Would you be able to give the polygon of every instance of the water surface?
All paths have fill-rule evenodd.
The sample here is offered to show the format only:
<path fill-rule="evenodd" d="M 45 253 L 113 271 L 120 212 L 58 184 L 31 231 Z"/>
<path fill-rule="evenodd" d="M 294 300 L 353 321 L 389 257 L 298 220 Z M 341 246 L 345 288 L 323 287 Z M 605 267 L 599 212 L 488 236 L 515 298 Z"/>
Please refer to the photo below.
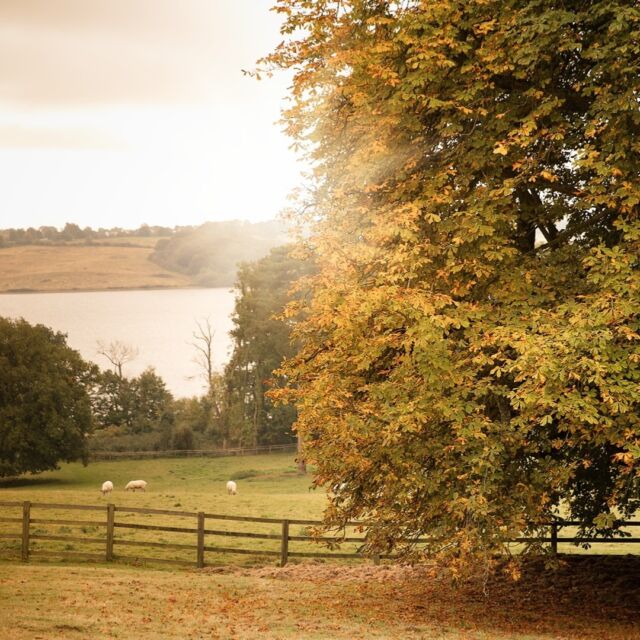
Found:
<path fill-rule="evenodd" d="M 228 333 L 232 326 L 231 318 L 234 302 L 233 290 L 225 288 L 209 289 L 177 289 L 120 291 L 8 294 L 0 294 L 0 316 L 16 318 L 21 317 L 32 323 L 40 323 L 67 334 L 69 345 L 80 352 L 84 357 L 106 368 L 109 364 L 105 358 L 97 354 L 97 341 L 109 342 L 118 340 L 137 348 L 139 353 L 135 360 L 124 367 L 124 375 L 133 376 L 152 365 L 166 382 L 169 388 L 177 397 L 199 394 L 205 389 L 199 368 L 193 361 L 196 351 L 192 345 L 196 322 L 208 317 L 214 330 L 214 361 L 219 369 L 228 358 L 231 342 Z"/>

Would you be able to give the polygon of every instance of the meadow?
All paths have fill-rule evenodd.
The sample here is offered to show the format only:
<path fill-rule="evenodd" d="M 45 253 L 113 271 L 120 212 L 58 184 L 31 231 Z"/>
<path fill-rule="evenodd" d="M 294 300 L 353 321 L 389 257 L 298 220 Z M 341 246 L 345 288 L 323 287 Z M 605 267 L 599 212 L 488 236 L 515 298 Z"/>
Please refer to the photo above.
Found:
<path fill-rule="evenodd" d="M 0 617 L 0 636 L 5 640 L 77 638 L 216 638 L 233 639 L 274 638 L 345 639 L 360 638 L 475 640 L 628 639 L 639 637 L 638 557 L 575 557 L 562 561 L 557 571 L 549 573 L 539 564 L 526 567 L 518 584 L 498 573 L 489 580 L 454 586 L 432 568 L 412 569 L 385 563 L 376 567 L 369 560 L 347 561 L 330 560 L 294 561 L 281 570 L 274 556 L 260 556 L 260 549 L 278 549 L 278 540 L 229 539 L 224 546 L 250 546 L 259 552 L 254 556 L 208 553 L 204 570 L 142 564 L 93 562 L 35 558 L 28 564 L 18 563 L 19 543 L 8 540 L 0 541 L 0 598 L 4 610 L 12 610 L 11 620 Z M 128 460 L 63 465 L 60 470 L 0 483 L 0 501 L 24 501 L 87 505 L 149 508 L 277 518 L 320 519 L 327 498 L 322 490 L 310 490 L 311 476 L 298 476 L 291 453 L 241 457 Z M 104 530 L 79 523 L 96 517 L 95 512 L 33 509 L 33 518 L 72 517 L 79 522 L 64 525 L 33 524 L 34 532 L 102 537 Z M 117 530 L 119 540 L 193 542 L 193 534 L 125 530 Z M 278 525 L 219 521 L 217 529 L 279 533 Z M 121 520 L 186 525 L 180 517 L 122 513 Z M 84 545 L 32 540 L 33 549 L 84 550 Z M 126 481 L 143 478 L 150 484 L 146 493 L 124 492 Z M 107 478 L 115 483 L 114 493 L 103 498 L 99 486 Z M 228 496 L 224 486 L 229 478 L 238 482 L 238 496 Z M 193 560 L 193 551 L 172 550 L 176 555 Z M 301 534 L 305 527 L 293 527 L 291 534 Z M 144 555 L 159 555 L 154 547 Z M 2 523 L 3 531 L 17 525 Z"/>
<path fill-rule="evenodd" d="M 64 465 L 60 470 L 0 484 L 0 500 L 11 501 L 102 506 L 105 512 L 77 512 L 62 508 L 41 510 L 35 504 L 31 514 L 33 535 L 85 536 L 99 540 L 106 539 L 105 528 L 95 522 L 105 522 L 106 506 L 111 501 L 119 509 L 131 508 L 158 509 L 183 512 L 202 512 L 231 516 L 253 516 L 261 518 L 320 519 L 326 498 L 324 492 L 311 490 L 311 476 L 298 475 L 291 453 L 244 457 L 131 460 L 94 462 L 85 467 L 78 463 Z M 267 559 L 259 551 L 276 552 L 279 548 L 279 540 L 252 540 L 217 536 L 207 538 L 207 544 L 233 548 L 256 549 L 257 555 L 208 554 L 207 564 L 246 563 L 264 563 Z M 129 555 L 117 541 L 180 544 L 195 544 L 194 533 L 117 529 L 116 555 Z M 117 523 L 190 528 L 196 527 L 195 518 L 162 514 L 118 513 Z M 207 520 L 207 527 L 223 531 L 251 532 L 276 536 L 281 534 L 281 524 Z M 85 552 L 98 552 L 105 548 L 102 542 L 87 543 L 41 542 L 34 538 L 31 543 L 35 550 Z M 164 549 L 152 557 L 192 562 L 195 554 L 191 549 L 173 550 L 168 554 Z M 132 479 L 144 479 L 149 484 L 146 492 L 126 492 L 125 484 Z M 0 540 L 0 550 L 11 557 L 18 555 L 18 541 Z M 103 480 L 111 480 L 115 487 L 111 495 L 103 497 L 100 490 Z M 310 543 L 302 542 L 291 551 L 325 551 Z M 20 516 L 20 507 L 0 507 L 1 516 Z M 37 520 L 78 519 L 78 525 L 41 523 Z M 238 484 L 238 495 L 228 496 L 225 483 L 231 479 Z M 0 523 L 0 532 L 16 531 L 16 524 Z M 291 527 L 291 535 L 305 535 L 306 526 Z M 136 548 L 141 557 L 149 557 L 149 553 Z M 354 551 L 356 547 L 352 544 L 345 550 Z"/>
<path fill-rule="evenodd" d="M 247 456 L 237 456 L 213 458 L 162 458 L 146 460 L 119 460 L 91 462 L 86 467 L 79 463 L 63 464 L 59 470 L 0 483 L 0 500 L 25 500 L 99 505 L 111 501 L 118 505 L 189 511 L 203 510 L 208 512 L 235 515 L 252 515 L 260 517 L 317 519 L 321 517 L 325 499 L 324 491 L 311 490 L 312 475 L 298 475 L 292 452 Z M 126 483 L 134 479 L 145 479 L 148 483 L 147 491 L 132 493 L 124 490 Z M 111 497 L 103 498 L 99 489 L 104 480 L 111 480 L 115 487 Z M 237 496 L 227 496 L 225 483 L 229 480 L 236 480 L 239 489 Z"/>
<path fill-rule="evenodd" d="M 103 506 L 110 502 L 121 508 L 147 508 L 237 516 L 282 519 L 320 520 L 326 503 L 326 491 L 312 488 L 312 475 L 298 475 L 292 453 L 273 453 L 264 455 L 212 458 L 162 458 L 146 460 L 124 460 L 92 462 L 86 467 L 79 463 L 66 464 L 56 471 L 0 482 L 0 500 Z M 598 543 L 587 549 L 566 543 L 559 543 L 559 553 L 586 554 L 640 554 L 640 544 L 607 543 Z M 194 535 L 147 531 L 119 530 L 118 537 L 123 540 L 192 544 Z M 118 517 L 122 522 L 184 527 L 194 527 L 193 518 L 124 513 Z M 246 523 L 215 521 L 215 529 L 279 535 L 282 529 L 278 523 Z M 75 535 L 80 532 L 91 537 L 104 536 L 102 527 L 38 525 L 36 533 L 43 534 Z M 214 540 L 220 546 L 271 551 L 279 550 L 278 540 L 252 540 L 227 538 Z M 208 554 L 207 564 L 238 564 L 276 562 L 271 557 Z M 38 511 L 34 508 L 33 518 L 70 518 L 69 512 L 62 509 Z M 146 492 L 127 493 L 123 487 L 132 479 L 145 479 L 149 485 Z M 298 541 L 290 547 L 293 552 L 325 552 L 326 547 Z M 94 551 L 90 547 L 60 544 L 46 544 L 48 548 L 75 551 Z M 17 555 L 18 542 L 0 540 L 0 551 Z M 109 497 L 101 496 L 100 487 L 104 480 L 111 480 L 116 487 Z M 226 482 L 231 479 L 237 482 L 239 490 L 236 496 L 226 495 Z M 306 535 L 308 526 L 292 525 L 290 535 Z M 357 543 L 346 543 L 338 551 L 349 553 L 356 551 Z M 19 509 L 0 508 L 0 515 L 19 516 Z M 176 559 L 191 560 L 193 554 L 189 551 L 174 553 Z M 15 529 L 16 525 L 0 522 L 0 533 Z M 562 529 L 560 535 L 569 537 L 577 531 L 573 528 Z M 512 550 L 517 553 L 522 546 L 512 544 Z M 82 519 L 77 511 L 71 516 Z M 637 529 L 628 532 L 637 535 Z"/>

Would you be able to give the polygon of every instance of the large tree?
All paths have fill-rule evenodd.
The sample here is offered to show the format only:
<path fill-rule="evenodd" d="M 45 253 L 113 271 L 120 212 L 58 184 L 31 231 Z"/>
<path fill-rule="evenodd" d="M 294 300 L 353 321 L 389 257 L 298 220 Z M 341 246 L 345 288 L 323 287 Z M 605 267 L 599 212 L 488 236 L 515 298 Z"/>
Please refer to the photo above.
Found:
<path fill-rule="evenodd" d="M 59 461 L 68 461 L 86 458 L 86 437 L 93 427 L 89 391 L 97 368 L 83 361 L 79 354 L 67 345 L 65 336 L 42 325 L 33 326 L 23 320 L 13 321 L 0 317 L 0 477 L 47 470 L 56 468 Z"/>
<path fill-rule="evenodd" d="M 272 385 L 281 385 L 283 380 L 273 373 L 295 352 L 290 337 L 292 323 L 282 315 L 288 302 L 292 300 L 294 282 L 312 270 L 310 263 L 290 254 L 291 247 L 283 246 L 272 250 L 269 255 L 255 262 L 240 265 L 237 286 L 238 293 L 233 317 L 234 327 L 231 333 L 233 340 L 233 352 L 224 374 L 226 401 L 222 421 L 227 426 L 229 439 L 241 446 L 292 442 L 291 428 L 296 416 L 294 407 L 274 403 L 266 394 Z M 300 291 L 295 296 L 300 299 Z"/>
<path fill-rule="evenodd" d="M 284 41 L 263 66 L 293 69 L 293 106 L 284 114 L 290 134 L 306 149 L 315 169 L 309 196 L 301 202 L 302 220 L 313 228 L 308 242 L 320 267 L 307 320 L 297 329 L 301 352 L 285 371 L 292 383 L 287 397 L 299 406 L 298 431 L 305 435 L 308 457 L 318 466 L 318 484 L 343 484 L 327 513 L 327 523 L 339 524 L 356 517 L 371 520 L 371 547 L 411 550 L 410 540 L 425 533 L 433 535 L 432 553 L 487 553 L 518 533 L 540 528 L 559 508 L 601 533 L 638 507 L 640 479 L 640 8 L 634 0 L 487 0 L 483 1 L 279 0 L 275 8 L 284 15 Z"/>

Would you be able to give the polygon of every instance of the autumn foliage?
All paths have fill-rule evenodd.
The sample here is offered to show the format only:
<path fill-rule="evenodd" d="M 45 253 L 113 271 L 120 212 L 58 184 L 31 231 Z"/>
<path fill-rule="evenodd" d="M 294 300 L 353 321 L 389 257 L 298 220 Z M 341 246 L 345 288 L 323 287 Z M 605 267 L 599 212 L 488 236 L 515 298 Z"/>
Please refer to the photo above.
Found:
<path fill-rule="evenodd" d="M 288 130 L 315 166 L 309 195 L 300 199 L 301 220 L 313 229 L 305 244 L 321 268 L 312 281 L 313 299 L 296 331 L 303 348 L 285 367 L 291 383 L 282 398 L 296 403 L 308 459 L 317 465 L 317 484 L 344 487 L 333 495 L 326 522 L 336 525 L 357 517 L 372 522 L 370 547 L 411 551 L 413 537 L 433 535 L 430 552 L 461 557 L 488 554 L 517 533 L 538 530 L 555 513 L 584 520 L 592 533 L 615 530 L 615 519 L 635 511 L 640 499 L 640 9 L 635 1 L 477 0 L 473 1 L 279 0 L 275 8 L 284 18 L 284 41 L 262 66 L 293 70 L 292 104 L 284 116 Z"/>

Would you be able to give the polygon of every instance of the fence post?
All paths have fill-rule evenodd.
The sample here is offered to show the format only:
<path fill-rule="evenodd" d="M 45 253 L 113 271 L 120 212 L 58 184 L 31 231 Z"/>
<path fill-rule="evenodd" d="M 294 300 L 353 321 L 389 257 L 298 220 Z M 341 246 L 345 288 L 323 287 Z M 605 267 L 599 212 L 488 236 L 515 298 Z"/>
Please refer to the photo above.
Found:
<path fill-rule="evenodd" d="M 558 525 L 555 521 L 551 523 L 551 552 L 553 555 L 557 555 L 558 547 Z"/>
<path fill-rule="evenodd" d="M 115 505 L 110 502 L 107 506 L 107 517 L 106 540 L 106 562 L 113 562 L 114 531 L 115 521 Z"/>
<path fill-rule="evenodd" d="M 376 566 L 380 564 L 380 554 L 378 553 L 376 553 L 372 556 L 373 564 L 376 565 Z"/>
<path fill-rule="evenodd" d="M 196 563 L 198 568 L 204 568 L 204 546 L 205 516 L 204 512 L 198 512 L 197 519 L 197 561 Z"/>
<path fill-rule="evenodd" d="M 28 500 L 23 503 L 22 535 L 22 539 L 21 560 L 24 562 L 28 562 L 29 558 L 29 549 L 30 527 L 30 514 L 31 504 Z"/>
<path fill-rule="evenodd" d="M 288 560 L 288 553 L 289 531 L 289 520 L 282 520 L 282 528 L 281 551 L 281 555 L 280 566 L 283 567 L 287 564 Z"/>

